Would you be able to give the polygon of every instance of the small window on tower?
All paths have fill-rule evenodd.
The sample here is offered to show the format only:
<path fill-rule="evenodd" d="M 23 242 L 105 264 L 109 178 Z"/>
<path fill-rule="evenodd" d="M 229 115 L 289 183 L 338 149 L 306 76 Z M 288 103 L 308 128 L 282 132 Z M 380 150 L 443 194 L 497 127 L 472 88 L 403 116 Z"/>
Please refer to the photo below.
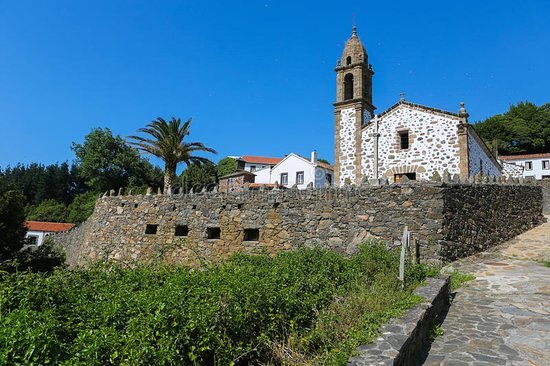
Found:
<path fill-rule="evenodd" d="M 346 65 L 351 65 L 352 61 L 352 60 L 351 56 L 348 56 L 346 60 Z"/>
<path fill-rule="evenodd" d="M 353 75 L 351 74 L 346 74 L 344 80 L 344 100 L 348 100 L 353 99 L 353 82 L 354 84 Z"/>
<path fill-rule="evenodd" d="M 409 131 L 407 130 L 405 131 L 399 131 L 400 143 L 400 147 L 402 150 L 410 148 L 409 147 Z"/>

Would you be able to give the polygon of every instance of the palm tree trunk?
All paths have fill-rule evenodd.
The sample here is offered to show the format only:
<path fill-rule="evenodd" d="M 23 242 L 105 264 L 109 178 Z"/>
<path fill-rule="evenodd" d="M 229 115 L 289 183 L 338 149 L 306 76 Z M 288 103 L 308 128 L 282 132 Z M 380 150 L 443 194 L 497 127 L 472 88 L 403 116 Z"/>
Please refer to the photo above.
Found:
<path fill-rule="evenodd" d="M 165 164 L 164 177 L 164 194 L 171 194 L 172 192 L 172 188 L 175 180 L 176 172 L 176 167 L 171 165 L 172 164 Z"/>

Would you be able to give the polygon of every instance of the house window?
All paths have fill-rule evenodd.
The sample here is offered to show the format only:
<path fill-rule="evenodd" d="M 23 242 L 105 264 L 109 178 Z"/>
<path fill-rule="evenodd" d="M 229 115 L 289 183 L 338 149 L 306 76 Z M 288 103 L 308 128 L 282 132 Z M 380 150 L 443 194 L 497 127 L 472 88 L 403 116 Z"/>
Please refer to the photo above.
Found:
<path fill-rule="evenodd" d="M 483 162 L 480 158 L 479 163 L 480 161 L 480 172 L 483 173 Z"/>
<path fill-rule="evenodd" d="M 220 239 L 221 235 L 221 229 L 218 227 L 210 227 L 208 228 L 207 229 L 207 239 Z"/>
<path fill-rule="evenodd" d="M 296 173 L 296 184 L 300 185 L 303 184 L 304 184 L 304 172 L 302 171 Z"/>
<path fill-rule="evenodd" d="M 158 225 L 159 224 L 148 224 L 146 225 L 145 234 L 155 234 L 157 233 Z"/>
<path fill-rule="evenodd" d="M 259 241 L 259 229 L 255 228 L 253 229 L 244 229 L 244 241 Z"/>
<path fill-rule="evenodd" d="M 33 235 L 29 235 L 27 238 L 27 241 L 28 245 L 37 245 L 38 243 L 38 236 Z"/>
<path fill-rule="evenodd" d="M 525 161 L 525 170 L 528 170 L 529 171 L 533 169 L 532 163 L 531 161 L 527 161 L 526 163 Z"/>
<path fill-rule="evenodd" d="M 403 150 L 408 149 L 409 147 L 409 131 L 407 130 L 405 131 L 399 131 L 400 144 L 400 148 Z"/>
<path fill-rule="evenodd" d="M 229 177 L 231 178 L 228 178 L 228 184 L 232 184 L 234 182 L 234 178 L 233 177 Z"/>
<path fill-rule="evenodd" d="M 396 183 L 400 183 L 403 176 L 405 176 L 410 180 L 416 180 L 416 173 L 404 173 L 402 174 L 395 174 L 394 177 L 394 182 Z"/>
<path fill-rule="evenodd" d="M 351 56 L 348 56 L 346 60 L 346 65 L 351 65 L 352 61 L 352 60 Z"/>
<path fill-rule="evenodd" d="M 546 170 L 550 169 L 550 161 L 548 160 L 543 160 L 542 163 L 542 169 Z"/>
<path fill-rule="evenodd" d="M 188 236 L 188 234 L 189 230 L 187 225 L 177 225 L 175 229 L 175 236 Z"/>
<path fill-rule="evenodd" d="M 281 180 L 280 184 L 283 185 L 288 185 L 288 173 L 281 173 L 280 176 L 280 182 Z"/>
<path fill-rule="evenodd" d="M 353 74 L 349 74 L 345 75 L 344 82 L 344 100 L 348 100 L 353 99 L 353 82 L 354 82 L 353 78 Z"/>
<path fill-rule="evenodd" d="M 251 165 L 250 168 L 250 172 L 255 172 L 256 170 L 256 166 L 255 165 Z"/>
<path fill-rule="evenodd" d="M 326 182 L 330 187 L 332 184 L 332 175 L 330 174 L 326 174 L 325 177 Z"/>

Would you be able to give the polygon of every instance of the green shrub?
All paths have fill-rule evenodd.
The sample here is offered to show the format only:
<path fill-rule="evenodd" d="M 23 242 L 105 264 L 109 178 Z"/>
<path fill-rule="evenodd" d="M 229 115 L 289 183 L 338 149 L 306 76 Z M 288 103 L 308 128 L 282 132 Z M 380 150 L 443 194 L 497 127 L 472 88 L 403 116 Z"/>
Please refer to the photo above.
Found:
<path fill-rule="evenodd" d="M 142 266 L 127 268 L 111 264 L 97 265 L 87 270 L 57 269 L 51 275 L 28 273 L 3 274 L 0 280 L 0 364 L 119 365 L 221 365 L 284 362 L 276 351 L 294 339 L 293 352 L 308 354 L 307 358 L 342 362 L 353 350 L 354 345 L 373 336 L 380 323 L 417 301 L 408 290 L 402 291 L 396 278 L 399 256 L 378 245 L 367 245 L 349 259 L 329 250 L 303 249 L 270 257 L 266 255 L 252 256 L 239 254 L 222 264 L 197 270 L 174 266 Z M 346 326 L 348 315 L 357 316 Z M 330 330 L 336 324 L 338 329 Z"/>

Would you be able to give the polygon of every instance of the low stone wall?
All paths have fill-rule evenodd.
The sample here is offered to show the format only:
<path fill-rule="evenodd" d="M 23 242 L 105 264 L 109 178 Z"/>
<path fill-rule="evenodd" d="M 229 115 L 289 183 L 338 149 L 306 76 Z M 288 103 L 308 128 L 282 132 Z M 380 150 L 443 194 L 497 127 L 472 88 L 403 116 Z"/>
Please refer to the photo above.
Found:
<path fill-rule="evenodd" d="M 404 225 L 411 231 L 421 260 L 426 261 L 450 260 L 493 245 L 542 222 L 540 199 L 542 189 L 537 185 L 483 184 L 461 184 L 434 182 L 410 182 L 401 184 L 352 187 L 329 189 L 251 191 L 170 195 L 107 196 L 99 199 L 93 214 L 86 223 L 64 235 L 56 237 L 56 241 L 66 248 L 68 263 L 75 266 L 99 260 L 134 261 L 159 261 L 192 265 L 221 260 L 236 252 L 258 253 L 265 252 L 272 254 L 282 250 L 291 250 L 301 245 L 319 245 L 346 253 L 354 252 L 358 244 L 371 237 L 387 240 L 391 244 L 399 241 Z"/>
<path fill-rule="evenodd" d="M 542 214 L 542 190 L 536 185 L 450 185 L 445 189 L 444 200 L 444 211 L 443 230 L 445 239 L 440 242 L 440 255 L 447 260 L 468 256 L 487 249 L 530 229 L 544 221 Z"/>
<path fill-rule="evenodd" d="M 409 310 L 400 318 L 393 319 L 387 324 L 382 326 L 376 342 L 357 348 L 358 355 L 349 359 L 348 366 L 392 365 L 417 366 L 425 347 L 429 341 L 429 335 L 433 328 L 439 321 L 441 315 L 449 303 L 449 277 L 446 278 L 428 278 L 425 285 L 415 290 L 415 294 L 423 297 L 425 301 Z"/>

